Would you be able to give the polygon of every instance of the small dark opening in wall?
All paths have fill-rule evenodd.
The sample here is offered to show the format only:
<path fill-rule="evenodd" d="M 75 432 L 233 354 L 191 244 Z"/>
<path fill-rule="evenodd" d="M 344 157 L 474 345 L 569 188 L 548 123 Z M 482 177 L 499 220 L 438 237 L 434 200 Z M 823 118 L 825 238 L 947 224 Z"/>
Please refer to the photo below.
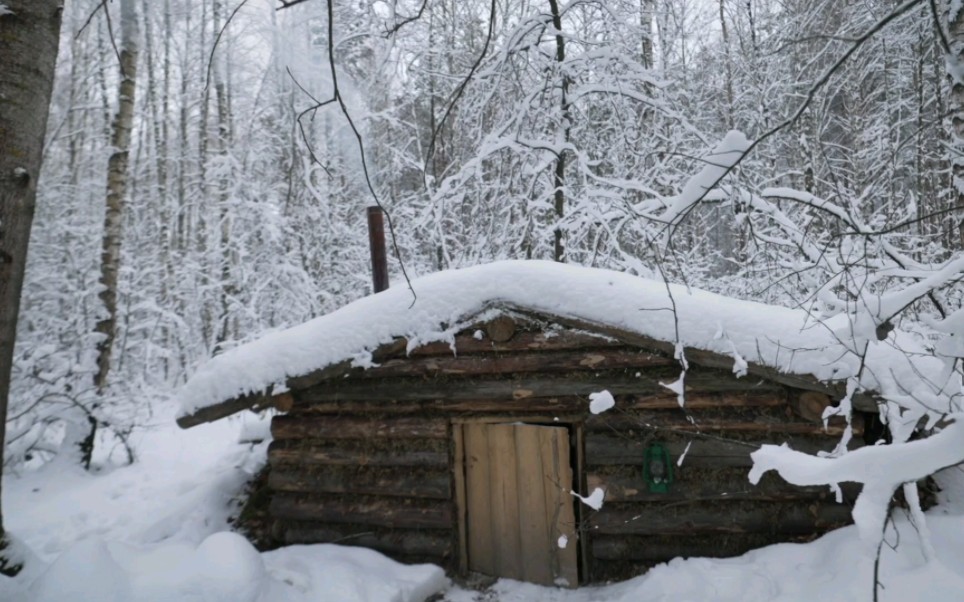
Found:
<path fill-rule="evenodd" d="M 854 415 L 861 414 L 864 420 L 864 428 L 863 441 L 865 445 L 874 445 L 879 441 L 883 441 L 888 444 L 892 441 L 890 432 L 886 425 L 881 421 L 879 413 L 871 413 L 854 410 Z"/>

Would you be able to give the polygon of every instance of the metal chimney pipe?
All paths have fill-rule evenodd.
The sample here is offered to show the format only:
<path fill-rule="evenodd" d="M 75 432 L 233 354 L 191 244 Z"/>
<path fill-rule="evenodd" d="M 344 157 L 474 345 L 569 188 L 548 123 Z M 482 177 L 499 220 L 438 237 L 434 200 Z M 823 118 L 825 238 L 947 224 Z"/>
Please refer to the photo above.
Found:
<path fill-rule="evenodd" d="M 388 288 L 389 282 L 384 227 L 383 210 L 378 206 L 369 206 L 367 211 L 373 281 L 373 292 L 378 293 Z"/>

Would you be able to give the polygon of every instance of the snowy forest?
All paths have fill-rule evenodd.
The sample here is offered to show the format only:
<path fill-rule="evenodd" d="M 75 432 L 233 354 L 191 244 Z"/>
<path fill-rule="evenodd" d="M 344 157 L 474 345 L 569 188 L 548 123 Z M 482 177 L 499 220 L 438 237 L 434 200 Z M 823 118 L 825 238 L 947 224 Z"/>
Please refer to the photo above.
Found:
<path fill-rule="evenodd" d="M 865 299 L 939 275 L 931 293 L 880 318 L 913 330 L 933 324 L 962 306 L 959 258 L 964 238 L 953 169 L 955 98 L 947 83 L 945 51 L 928 3 L 858 2 L 574 2 L 561 14 L 556 3 L 335 3 L 330 28 L 325 3 L 310 2 L 278 12 L 268 3 L 180 2 L 107 3 L 110 19 L 92 2 L 68 1 L 17 337 L 5 462 L 15 464 L 58 452 L 64 427 L 79 442 L 97 422 L 97 443 L 125 460 L 124 437 L 203 360 L 266 330 L 296 324 L 371 292 L 365 207 L 379 202 L 391 215 L 392 279 L 506 258 L 552 259 L 664 277 L 730 295 L 835 312 L 858 309 Z M 756 145 L 715 189 L 676 211 L 669 205 L 731 128 L 743 132 Z M 110 171 L 112 150 L 126 145 L 126 165 Z"/>
<path fill-rule="evenodd" d="M 898 329 L 946 367 L 930 391 L 903 391 L 909 402 L 890 416 L 897 440 L 960 411 L 964 350 L 964 12 L 960 2 L 941 0 L 382 0 L 69 0 L 65 3 L 13 355 L 2 466 L 9 479 L 62 461 L 92 472 L 141 462 L 137 432 L 171 416 L 178 391 L 202 363 L 248 341 L 333 311 L 372 292 L 366 208 L 377 204 L 386 211 L 392 287 L 404 287 L 420 275 L 507 259 L 539 259 L 607 269 L 805 311 L 818 323 L 844 318 L 846 345 L 860 354 Z M 18 2 L 0 2 L 0 23 L 16 14 Z"/>

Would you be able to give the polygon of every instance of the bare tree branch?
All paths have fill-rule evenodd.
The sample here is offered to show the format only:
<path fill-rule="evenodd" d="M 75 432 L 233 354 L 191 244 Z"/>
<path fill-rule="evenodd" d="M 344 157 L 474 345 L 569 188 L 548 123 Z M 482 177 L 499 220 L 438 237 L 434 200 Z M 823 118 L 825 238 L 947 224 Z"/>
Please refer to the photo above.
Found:
<path fill-rule="evenodd" d="M 309 0 L 279 0 L 281 6 L 275 9 L 278 11 L 292 7 L 307 1 Z"/>
<path fill-rule="evenodd" d="M 247 4 L 248 0 L 242 0 L 231 13 L 218 32 L 209 54 L 206 70 L 206 75 L 204 89 L 206 94 L 209 88 L 212 66 L 215 52 L 223 34 L 241 8 Z"/>

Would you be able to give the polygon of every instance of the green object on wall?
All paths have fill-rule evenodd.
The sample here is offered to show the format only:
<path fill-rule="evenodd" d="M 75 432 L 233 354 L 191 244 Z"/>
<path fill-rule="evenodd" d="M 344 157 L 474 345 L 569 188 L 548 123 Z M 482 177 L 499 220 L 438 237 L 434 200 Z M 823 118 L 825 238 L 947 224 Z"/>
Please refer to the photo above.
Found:
<path fill-rule="evenodd" d="M 645 451 L 643 470 L 643 475 L 651 493 L 667 493 L 674 479 L 673 467 L 669 453 L 663 445 L 657 443 L 649 446 Z"/>

